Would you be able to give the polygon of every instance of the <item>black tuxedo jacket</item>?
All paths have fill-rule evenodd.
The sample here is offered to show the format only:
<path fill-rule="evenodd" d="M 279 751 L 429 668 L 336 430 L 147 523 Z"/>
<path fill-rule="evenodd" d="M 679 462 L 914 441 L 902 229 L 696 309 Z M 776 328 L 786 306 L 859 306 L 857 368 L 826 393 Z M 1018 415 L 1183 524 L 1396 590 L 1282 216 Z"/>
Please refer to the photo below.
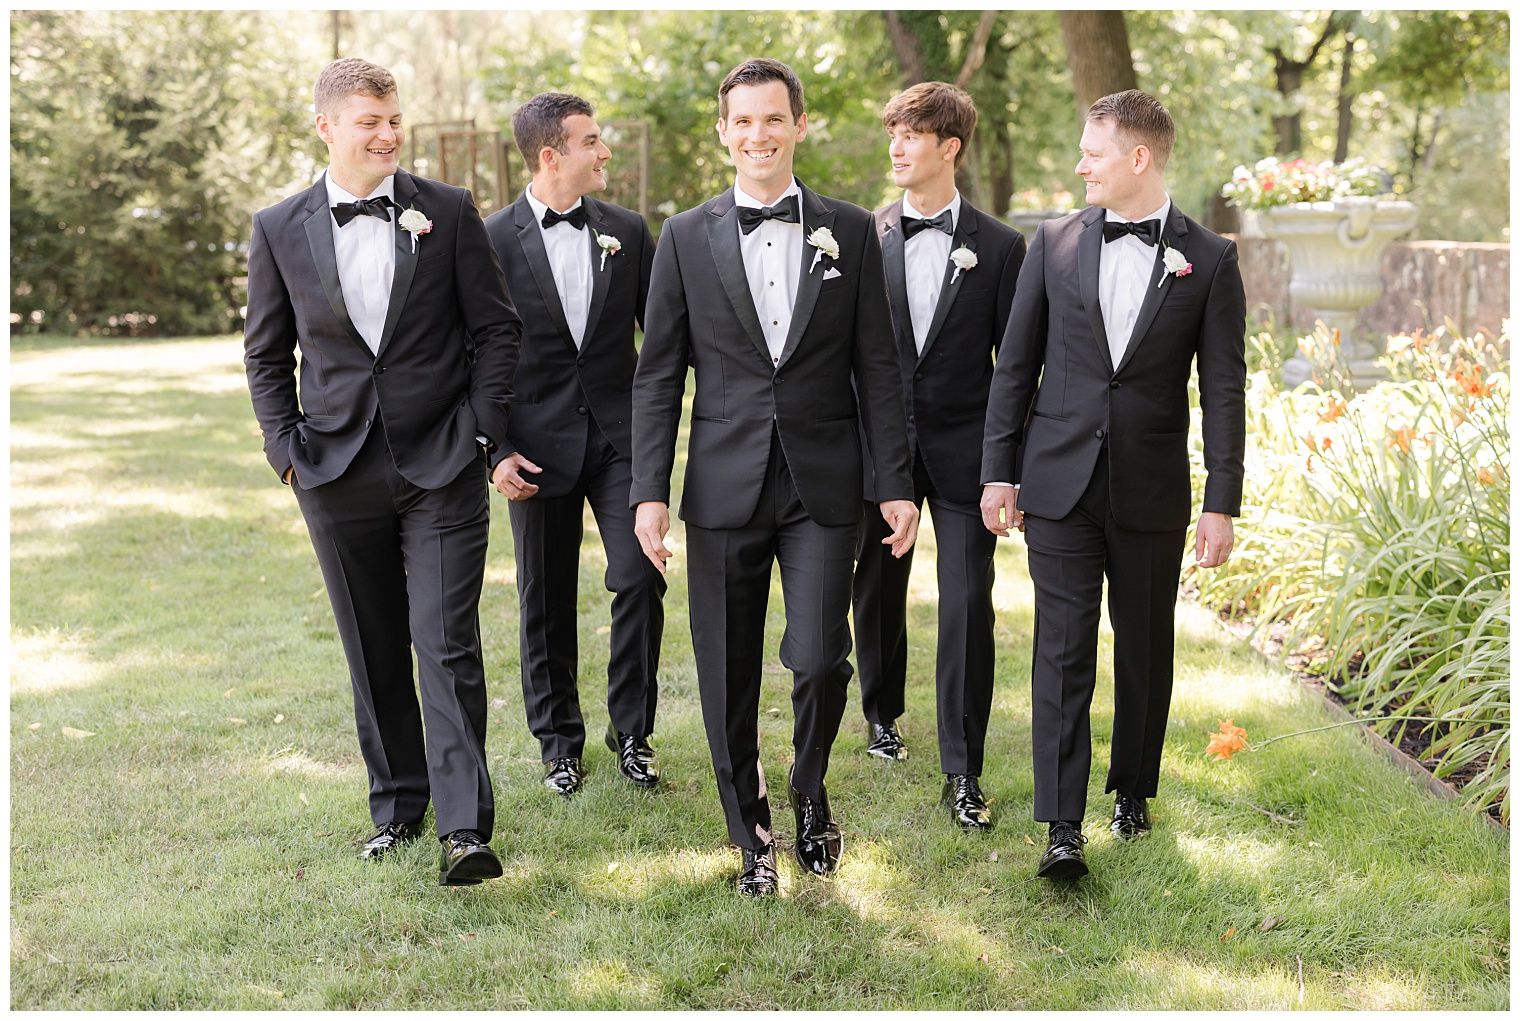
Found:
<path fill-rule="evenodd" d="M 873 213 L 881 242 L 907 409 L 909 439 L 937 492 L 948 500 L 973 504 L 979 501 L 981 448 L 987 400 L 993 374 L 993 354 L 1003 337 L 1027 246 L 1020 232 L 973 207 L 963 196 L 950 251 L 965 247 L 976 253 L 978 265 L 957 275 L 954 264 L 947 259 L 939 298 L 921 355 L 916 348 L 907 294 L 901 200 Z M 874 465 L 867 459 L 865 480 L 867 501 L 874 499 Z"/>
<path fill-rule="evenodd" d="M 396 171 L 395 200 L 404 209 L 415 208 L 432 220 L 432 231 L 415 238 L 401 228 L 393 209 L 396 245 L 393 285 L 378 354 L 372 353 L 347 313 L 338 274 L 325 181 L 254 215 L 249 257 L 248 316 L 245 327 L 245 361 L 253 406 L 263 433 L 266 458 L 280 477 L 293 465 L 302 488 L 310 489 L 340 477 L 362 445 L 375 416 L 379 414 L 398 472 L 424 490 L 451 483 L 478 453 L 477 434 L 499 449 L 505 443 L 511 382 L 518 357 L 521 325 L 479 214 L 467 190 Z M 301 353 L 299 395 L 295 379 L 297 347 Z"/>
<path fill-rule="evenodd" d="M 1040 224 L 1023 267 L 990 392 L 981 481 L 1021 482 L 1019 510 L 1056 520 L 1071 512 L 1090 479 L 1100 449 L 1107 437 L 1112 513 L 1120 527 L 1137 532 L 1187 529 L 1192 507 L 1188 452 L 1189 415 L 1188 383 L 1196 357 L 1201 402 L 1206 483 L 1202 510 L 1238 515 L 1243 485 L 1245 300 L 1235 244 L 1190 220 L 1172 205 L 1131 340 L 1119 364 L 1113 366 L 1098 298 L 1104 209 L 1095 207 Z M 1182 278 L 1163 270 L 1164 250 L 1169 245 L 1191 262 L 1192 272 Z"/>
<path fill-rule="evenodd" d="M 688 364 L 694 365 L 696 377 L 681 518 L 702 528 L 738 528 L 750 520 L 760 496 L 774 423 L 799 497 L 808 515 L 822 526 L 840 526 L 860 521 L 863 501 L 860 422 L 876 468 L 878 501 L 913 498 L 903 402 L 879 244 L 870 212 L 848 203 L 819 196 L 803 185 L 800 194 L 804 236 L 826 226 L 839 244 L 839 258 L 814 260 L 817 250 L 805 241 L 790 331 L 777 365 L 773 365 L 751 296 L 742 257 L 733 190 L 667 220 L 656 253 L 650 287 L 646 333 L 635 379 L 631 503 L 669 500 L 675 443 Z"/>
<path fill-rule="evenodd" d="M 581 471 L 587 438 L 587 410 L 618 453 L 632 459 L 631 391 L 638 354 L 634 339 L 635 322 L 643 323 L 655 245 L 644 218 L 635 212 L 585 196 L 582 201 L 587 212 L 586 257 L 592 264 L 592 294 L 582 345 L 578 351 L 570 333 L 539 225 L 525 196 L 486 219 L 486 228 L 502 264 L 516 306 L 524 321 L 522 356 L 517 368 L 505 453 L 518 452 L 544 470 L 531 478 L 546 499 L 567 495 Z M 616 236 L 622 247 L 603 262 L 597 234 Z"/>

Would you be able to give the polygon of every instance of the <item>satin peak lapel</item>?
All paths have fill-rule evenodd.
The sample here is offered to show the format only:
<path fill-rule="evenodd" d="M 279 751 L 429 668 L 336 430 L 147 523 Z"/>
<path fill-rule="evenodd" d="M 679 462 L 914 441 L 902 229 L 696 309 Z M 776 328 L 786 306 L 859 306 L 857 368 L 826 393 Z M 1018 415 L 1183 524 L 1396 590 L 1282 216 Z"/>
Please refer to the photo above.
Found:
<path fill-rule="evenodd" d="M 907 301 L 905 267 L 905 242 L 901 228 L 901 200 L 890 207 L 881 239 L 888 291 L 895 333 L 900 353 L 906 363 L 917 357 L 914 343 L 910 308 Z"/>
<path fill-rule="evenodd" d="M 1185 246 L 1188 230 L 1184 216 L 1173 203 L 1162 231 L 1161 242 L 1156 246 L 1157 250 L 1145 297 L 1139 310 L 1132 335 L 1116 372 L 1123 369 L 1132 359 L 1135 351 L 1144 339 L 1158 312 L 1162 302 L 1176 279 L 1174 274 L 1164 271 L 1164 257 L 1166 248 L 1171 247 L 1185 254 Z"/>
<path fill-rule="evenodd" d="M 592 337 L 604 307 L 615 265 L 622 253 L 603 252 L 597 239 L 598 235 L 610 234 L 610 230 L 602 220 L 598 208 L 588 199 L 583 199 L 588 211 L 587 231 L 592 261 L 592 289 L 582 346 Z"/>
<path fill-rule="evenodd" d="M 710 248 L 719 277 L 738 321 L 767 364 L 771 364 L 771 357 L 749 289 L 740 243 L 737 209 L 731 189 L 710 205 L 707 226 Z"/>
<path fill-rule="evenodd" d="M 947 259 L 937 304 L 925 341 L 920 360 L 927 353 L 941 331 L 950 309 L 962 289 L 969 274 L 976 269 L 964 270 L 957 274 L 953 259 Z M 977 214 L 963 198 L 956 229 L 952 238 L 951 253 L 963 247 L 975 252 L 977 248 Z"/>
<path fill-rule="evenodd" d="M 827 228 L 832 232 L 836 217 L 836 211 L 824 204 L 818 196 L 799 182 L 804 237 L 799 281 L 787 338 L 776 366 L 777 371 L 786 364 L 806 330 L 817 303 L 824 276 L 831 262 L 826 255 L 813 264 L 819 251 L 805 240 L 818 228 Z"/>
<path fill-rule="evenodd" d="M 561 297 L 558 293 L 540 228 L 531 207 L 524 198 L 520 198 L 514 221 L 519 227 L 517 238 L 537 288 L 544 308 L 557 330 L 563 343 L 574 349 L 574 343 L 564 311 Z"/>
<path fill-rule="evenodd" d="M 400 208 L 396 211 L 393 225 L 396 247 L 394 272 L 390 297 L 381 338 L 376 353 L 377 358 L 383 354 L 395 331 L 408 297 L 418 260 L 417 249 L 427 242 L 427 237 L 416 237 L 400 227 L 400 210 L 416 207 L 417 189 L 408 175 L 398 170 L 394 178 L 396 201 Z M 427 210 L 420 210 L 424 215 L 428 215 Z"/>
<path fill-rule="evenodd" d="M 1104 362 L 1112 374 L 1114 369 L 1099 298 L 1099 263 L 1103 242 L 1102 224 L 1105 218 L 1105 209 L 1094 206 L 1090 211 L 1078 239 L 1078 269 L 1080 298 Z"/>
<path fill-rule="evenodd" d="M 333 232 L 333 219 L 326 201 L 325 179 L 317 184 L 322 190 L 316 198 L 316 208 L 311 211 L 303 224 L 311 253 L 325 294 L 334 313 L 348 336 L 373 358 L 374 354 L 357 330 L 346 308 L 336 261 Z"/>

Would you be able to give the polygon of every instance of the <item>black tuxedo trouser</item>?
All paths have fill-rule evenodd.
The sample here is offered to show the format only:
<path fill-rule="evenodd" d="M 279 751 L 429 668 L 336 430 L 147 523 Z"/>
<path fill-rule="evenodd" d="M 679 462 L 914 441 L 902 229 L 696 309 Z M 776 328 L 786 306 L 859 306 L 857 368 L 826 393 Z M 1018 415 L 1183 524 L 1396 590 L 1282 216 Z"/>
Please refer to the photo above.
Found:
<path fill-rule="evenodd" d="M 607 699 L 610 720 L 618 731 L 646 738 L 653 730 L 657 696 L 657 671 L 664 620 L 663 603 L 666 581 L 644 555 L 634 532 L 634 512 L 629 506 L 631 468 L 588 415 L 588 435 L 582 469 L 571 491 L 562 497 L 509 501 L 519 595 L 520 660 L 528 728 L 540 742 L 543 761 L 583 755 L 585 731 L 578 694 L 578 629 L 577 594 L 584 505 L 590 503 L 607 557 L 604 585 L 612 594 Z"/>
<path fill-rule="evenodd" d="M 757 850 L 774 841 L 765 779 L 759 759 L 758 718 L 767 607 L 773 560 L 779 565 L 787 625 L 780 646 L 781 663 L 793 673 L 794 763 L 791 782 L 802 794 L 821 798 L 830 750 L 843 715 L 851 673 L 848 615 L 858 524 L 830 527 L 813 522 L 801 504 L 774 430 L 766 475 L 754 514 L 746 524 L 736 529 L 707 529 L 687 524 L 690 618 L 704 721 L 730 838 L 739 847 Z"/>
<path fill-rule="evenodd" d="M 1025 515 L 1030 574 L 1035 588 L 1036 625 L 1032 673 L 1032 742 L 1035 789 L 1034 818 L 1038 821 L 1079 821 L 1084 817 L 1091 757 L 1089 709 L 1095 686 L 1100 607 L 1105 574 L 1109 584 L 1109 614 L 1114 637 L 1114 707 L 1110 764 L 1105 791 L 1122 790 L 1138 798 L 1156 795 L 1173 679 L 1174 613 L 1186 530 L 1141 533 L 1122 529 L 1113 522 L 1107 447 L 1099 455 L 1092 477 L 1074 509 L 1060 521 Z"/>
<path fill-rule="evenodd" d="M 370 806 L 374 823 L 420 821 L 432 796 L 438 835 L 471 828 L 489 840 L 494 824 L 494 802 L 484 747 L 488 706 L 477 615 L 490 526 L 484 454 L 443 489 L 422 490 L 399 475 L 378 418 L 357 456 L 340 478 L 309 490 L 292 481 L 324 578 L 350 670 L 359 742 L 371 781 Z M 417 683 L 412 673 L 412 648 L 419 662 Z"/>
<path fill-rule="evenodd" d="M 993 557 L 997 538 L 982 523 L 979 506 L 947 501 L 938 495 L 921 461 L 914 459 L 914 500 L 921 508 L 926 499 L 932 516 L 937 550 L 938 612 L 936 683 L 940 768 L 943 773 L 981 775 L 993 690 L 994 664 Z M 854 582 L 853 605 L 863 710 L 867 721 L 886 725 L 904 713 L 907 657 L 907 600 L 913 549 L 898 560 L 881 540 L 892 533 L 875 503 L 866 503 Z"/>

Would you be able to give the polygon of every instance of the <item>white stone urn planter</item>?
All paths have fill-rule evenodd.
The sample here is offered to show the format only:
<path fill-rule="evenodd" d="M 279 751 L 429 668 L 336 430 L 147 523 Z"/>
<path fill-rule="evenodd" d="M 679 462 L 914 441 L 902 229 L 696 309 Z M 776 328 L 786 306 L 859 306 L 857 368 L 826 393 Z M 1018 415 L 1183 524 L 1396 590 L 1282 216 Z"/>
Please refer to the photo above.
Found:
<path fill-rule="evenodd" d="M 1296 304 L 1310 307 L 1327 326 L 1339 330 L 1344 354 L 1357 389 L 1367 388 L 1387 375 L 1375 360 L 1382 353 L 1372 343 L 1357 336 L 1355 326 L 1361 309 L 1378 301 L 1385 289 L 1379 272 L 1382 253 L 1387 244 L 1414 226 L 1417 208 L 1412 202 L 1364 197 L 1349 197 L 1336 200 L 1275 206 L 1260 211 L 1259 222 L 1263 232 L 1282 241 L 1290 253 L 1290 294 Z M 1283 365 L 1284 383 L 1291 387 L 1313 376 L 1312 363 L 1300 354 Z"/>

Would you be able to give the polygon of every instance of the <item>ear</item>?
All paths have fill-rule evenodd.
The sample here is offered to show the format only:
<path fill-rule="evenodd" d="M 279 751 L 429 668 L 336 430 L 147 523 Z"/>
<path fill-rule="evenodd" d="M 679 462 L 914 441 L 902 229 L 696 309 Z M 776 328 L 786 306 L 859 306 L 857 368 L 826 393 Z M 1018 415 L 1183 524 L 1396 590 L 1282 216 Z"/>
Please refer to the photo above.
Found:
<path fill-rule="evenodd" d="M 332 126 L 324 113 L 318 112 L 315 116 L 315 127 L 320 139 L 327 144 L 333 144 L 334 140 L 332 132 Z"/>
<path fill-rule="evenodd" d="M 952 136 L 946 141 L 944 158 L 948 161 L 953 162 L 957 154 L 961 151 L 962 145 L 962 139 Z"/>
<path fill-rule="evenodd" d="M 557 169 L 559 152 L 551 146 L 543 146 L 538 153 L 539 169 Z"/>
<path fill-rule="evenodd" d="M 1136 176 L 1142 175 L 1151 167 L 1153 163 L 1151 150 L 1145 144 L 1139 144 L 1134 151 L 1132 171 Z"/>
<path fill-rule="evenodd" d="M 727 146 L 726 135 L 726 121 L 721 117 L 716 123 L 715 127 L 722 145 Z"/>
<path fill-rule="evenodd" d="M 807 115 L 804 113 L 797 118 L 797 135 L 796 140 L 799 142 L 805 138 L 807 130 Z"/>

